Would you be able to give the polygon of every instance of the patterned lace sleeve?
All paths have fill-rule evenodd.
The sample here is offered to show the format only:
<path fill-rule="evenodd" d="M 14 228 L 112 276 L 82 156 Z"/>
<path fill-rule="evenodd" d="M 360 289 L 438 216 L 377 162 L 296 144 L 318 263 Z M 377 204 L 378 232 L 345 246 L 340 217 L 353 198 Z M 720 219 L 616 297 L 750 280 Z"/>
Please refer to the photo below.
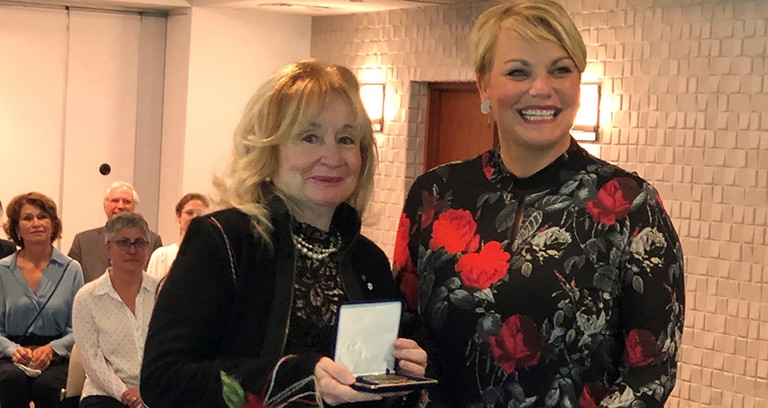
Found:
<path fill-rule="evenodd" d="M 611 387 L 608 395 L 602 399 L 600 406 L 605 408 L 635 406 L 649 407 L 662 407 L 675 385 L 677 363 L 683 328 L 684 297 L 683 255 L 678 237 L 655 189 L 646 182 L 640 195 L 633 201 L 632 210 L 627 219 L 630 224 L 629 233 L 623 250 L 620 273 L 623 287 L 620 302 L 621 324 L 625 345 L 620 377 Z"/>

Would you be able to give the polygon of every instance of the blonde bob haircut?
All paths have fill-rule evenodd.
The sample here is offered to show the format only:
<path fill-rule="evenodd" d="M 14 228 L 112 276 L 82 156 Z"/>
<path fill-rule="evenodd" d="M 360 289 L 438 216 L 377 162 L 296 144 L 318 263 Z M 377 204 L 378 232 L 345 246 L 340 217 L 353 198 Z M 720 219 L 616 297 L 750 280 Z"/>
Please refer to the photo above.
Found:
<path fill-rule="evenodd" d="M 272 228 L 265 203 L 275 194 L 283 198 L 291 212 L 296 213 L 297 206 L 294 200 L 276 187 L 270 180 L 278 168 L 279 146 L 306 129 L 319 115 L 331 98 L 339 98 L 346 105 L 353 134 L 358 142 L 362 160 L 362 164 L 357 186 L 346 201 L 362 215 L 370 200 L 373 190 L 373 182 L 377 161 L 377 152 L 372 132 L 371 122 L 363 107 L 357 78 L 349 69 L 342 66 L 323 63 L 311 58 L 290 64 L 279 71 L 256 91 L 247 104 L 235 133 L 232 159 L 228 170 L 220 177 L 215 178 L 214 183 L 220 195 L 219 206 L 234 207 L 249 215 L 255 232 L 263 237 L 270 245 L 269 234 Z"/>
<path fill-rule="evenodd" d="M 586 66 L 586 46 L 576 26 L 564 8 L 554 0 L 514 0 L 499 4 L 489 9 L 479 16 L 475 23 L 470 36 L 470 57 L 477 76 L 482 78 L 491 71 L 494 61 L 498 36 L 502 30 L 512 30 L 522 37 L 532 41 L 549 41 L 559 45 L 566 51 L 574 62 L 579 72 L 583 73 Z"/>

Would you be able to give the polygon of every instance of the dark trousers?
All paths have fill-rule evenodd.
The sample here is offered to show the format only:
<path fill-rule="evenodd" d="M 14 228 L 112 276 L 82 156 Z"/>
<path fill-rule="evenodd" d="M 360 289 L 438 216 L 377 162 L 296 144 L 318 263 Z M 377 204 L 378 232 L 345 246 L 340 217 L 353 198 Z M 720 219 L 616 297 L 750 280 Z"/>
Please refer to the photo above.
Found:
<path fill-rule="evenodd" d="M 29 408 L 29 401 L 34 402 L 36 408 L 56 408 L 60 399 L 61 391 L 66 385 L 68 359 L 54 357 L 49 366 L 36 378 L 29 377 L 7 358 L 0 359 L 0 405 L 4 408 Z"/>
<path fill-rule="evenodd" d="M 106 396 L 88 396 L 81 400 L 79 407 L 82 408 L 130 408 L 126 405 L 122 404 L 122 402 L 110 397 Z"/>

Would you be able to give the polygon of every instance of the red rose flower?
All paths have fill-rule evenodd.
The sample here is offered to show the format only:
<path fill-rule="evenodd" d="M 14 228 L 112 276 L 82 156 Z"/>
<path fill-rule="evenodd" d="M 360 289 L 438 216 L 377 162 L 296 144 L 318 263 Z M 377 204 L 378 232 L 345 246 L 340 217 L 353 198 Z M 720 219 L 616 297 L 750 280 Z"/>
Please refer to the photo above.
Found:
<path fill-rule="evenodd" d="M 435 213 L 440 213 L 445 210 L 448 206 L 446 202 L 438 199 L 426 191 L 422 191 L 422 205 L 421 228 L 426 228 L 433 220 Z"/>
<path fill-rule="evenodd" d="M 493 173 L 493 169 L 490 165 L 490 154 L 487 152 L 483 154 L 482 159 L 482 163 L 483 171 L 487 179 L 490 179 Z"/>
<path fill-rule="evenodd" d="M 582 393 L 579 400 L 579 408 L 597 408 L 599 404 L 607 394 L 608 389 L 602 382 L 593 382 L 592 383 L 588 383 L 583 386 Z"/>
<path fill-rule="evenodd" d="M 539 362 L 544 343 L 543 337 L 535 323 L 530 317 L 521 315 L 514 315 L 505 321 L 502 325 L 498 335 L 493 335 L 489 337 L 489 344 L 493 355 L 507 375 L 518 369 L 535 365 Z"/>
<path fill-rule="evenodd" d="M 472 253 L 463 255 L 455 265 L 455 270 L 459 273 L 461 281 L 467 286 L 479 289 L 486 289 L 498 281 L 506 275 L 509 267 L 510 254 L 503 250 L 500 243 L 496 241 L 492 241 L 484 245 L 480 253 Z"/>
<path fill-rule="evenodd" d="M 418 306 L 418 277 L 412 264 L 409 259 L 401 278 L 400 285 L 400 290 L 404 297 L 405 303 L 409 310 L 416 310 Z"/>
<path fill-rule="evenodd" d="M 611 180 L 602 187 L 595 198 L 585 203 L 587 209 L 591 214 L 595 221 L 608 225 L 612 225 L 618 220 L 622 219 L 628 215 L 633 201 L 640 193 L 640 188 L 635 181 L 629 178 L 616 178 Z"/>
<path fill-rule="evenodd" d="M 477 224 L 469 211 L 465 210 L 452 209 L 443 212 L 433 225 L 432 238 L 429 245 L 431 250 L 436 250 L 443 247 L 451 254 L 456 254 L 463 251 L 474 252 L 479 244 L 479 236 L 475 234 Z"/>
<path fill-rule="evenodd" d="M 250 393 L 247 393 L 246 397 L 246 401 L 241 408 L 265 408 L 264 400 L 263 398 Z"/>
<path fill-rule="evenodd" d="M 397 232 L 393 258 L 393 260 L 396 270 L 402 269 L 410 259 L 410 253 L 408 249 L 408 243 L 410 236 L 410 222 L 405 213 L 401 213 L 401 215 Z"/>
<path fill-rule="evenodd" d="M 655 336 L 646 330 L 640 329 L 632 329 L 629 333 L 625 341 L 625 351 L 624 358 L 625 364 L 631 367 L 636 366 L 643 366 L 649 363 L 661 354 Z"/>

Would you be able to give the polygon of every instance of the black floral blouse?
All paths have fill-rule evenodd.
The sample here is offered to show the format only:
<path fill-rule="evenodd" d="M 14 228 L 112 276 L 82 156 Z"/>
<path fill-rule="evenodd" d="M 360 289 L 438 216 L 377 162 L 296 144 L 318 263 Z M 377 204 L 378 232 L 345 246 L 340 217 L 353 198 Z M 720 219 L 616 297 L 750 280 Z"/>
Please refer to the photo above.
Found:
<path fill-rule="evenodd" d="M 661 407 L 675 385 L 677 360 L 683 328 L 684 300 L 683 256 L 677 235 L 654 188 L 640 177 L 591 156 L 572 140 L 569 150 L 544 169 L 525 179 L 509 173 L 495 149 L 471 160 L 441 166 L 419 177 L 411 188 L 400 221 L 394 257 L 395 272 L 409 308 L 418 312 L 430 356 L 429 371 L 441 381 L 431 395 L 437 406 L 470 407 Z"/>

